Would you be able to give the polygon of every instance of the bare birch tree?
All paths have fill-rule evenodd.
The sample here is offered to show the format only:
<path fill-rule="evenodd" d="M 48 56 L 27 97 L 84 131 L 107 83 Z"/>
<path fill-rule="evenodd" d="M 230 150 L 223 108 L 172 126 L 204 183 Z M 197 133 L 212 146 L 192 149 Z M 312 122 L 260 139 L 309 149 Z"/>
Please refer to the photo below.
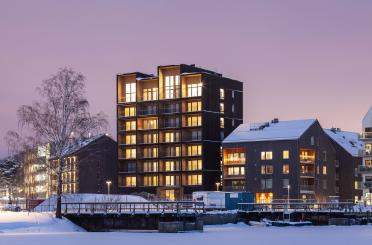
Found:
<path fill-rule="evenodd" d="M 57 177 L 57 200 L 56 217 L 61 218 L 62 174 L 62 172 L 65 166 L 64 155 L 72 143 L 72 138 L 88 137 L 89 134 L 95 134 L 101 132 L 106 129 L 107 123 L 106 116 L 102 113 L 92 115 L 89 111 L 89 104 L 85 96 L 85 77 L 80 73 L 68 68 L 62 68 L 57 74 L 42 82 L 42 85 L 36 89 L 40 96 L 40 100 L 35 102 L 31 105 L 24 105 L 19 108 L 18 113 L 19 122 L 22 128 L 26 128 L 33 133 L 38 142 L 47 143 L 51 144 L 52 154 L 59 162 L 57 169 L 55 170 Z"/>

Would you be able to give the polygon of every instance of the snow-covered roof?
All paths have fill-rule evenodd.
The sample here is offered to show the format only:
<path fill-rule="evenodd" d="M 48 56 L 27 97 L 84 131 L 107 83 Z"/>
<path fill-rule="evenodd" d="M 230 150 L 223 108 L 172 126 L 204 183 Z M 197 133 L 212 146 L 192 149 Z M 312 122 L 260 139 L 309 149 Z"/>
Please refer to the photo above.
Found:
<path fill-rule="evenodd" d="M 305 120 L 275 121 L 264 123 L 247 124 L 242 124 L 235 129 L 230 135 L 226 137 L 223 143 L 247 142 L 262 141 L 287 140 L 293 140 L 297 139 L 312 125 L 318 120 L 314 119 L 305 119 Z"/>
<path fill-rule="evenodd" d="M 352 132 L 342 131 L 339 129 L 334 128 L 332 129 L 324 129 L 325 133 L 333 140 L 343 148 L 350 154 L 353 156 L 358 156 L 360 150 L 363 150 L 363 142 L 359 140 L 359 136 L 358 133 Z"/>
<path fill-rule="evenodd" d="M 367 128 L 372 127 L 372 105 L 369 110 L 364 117 L 362 123 L 363 129 Z"/>

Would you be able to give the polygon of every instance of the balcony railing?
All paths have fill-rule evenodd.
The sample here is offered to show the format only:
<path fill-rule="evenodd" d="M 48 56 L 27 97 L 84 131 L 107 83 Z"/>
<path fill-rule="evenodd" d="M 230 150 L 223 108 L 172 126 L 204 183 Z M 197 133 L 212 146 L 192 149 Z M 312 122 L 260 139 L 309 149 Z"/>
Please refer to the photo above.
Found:
<path fill-rule="evenodd" d="M 372 173 L 372 166 L 359 166 L 359 172 L 362 173 Z"/>
<path fill-rule="evenodd" d="M 245 191 L 245 186 L 223 186 L 223 191 L 231 192 L 240 191 Z"/>
<path fill-rule="evenodd" d="M 372 132 L 364 132 L 362 136 L 363 139 L 372 139 Z"/>
<path fill-rule="evenodd" d="M 119 97 L 118 99 L 118 103 L 125 103 L 132 102 L 136 102 L 136 101 L 135 97 Z"/>
<path fill-rule="evenodd" d="M 137 113 L 139 116 L 156 115 L 157 114 L 157 110 L 156 109 L 153 109 L 149 110 L 138 110 Z"/>
<path fill-rule="evenodd" d="M 310 164 L 314 164 L 315 162 L 315 158 L 311 157 L 304 157 L 300 156 L 300 162 L 303 163 Z"/>
<path fill-rule="evenodd" d="M 300 191 L 314 191 L 315 187 L 314 185 L 300 185 Z"/>
<path fill-rule="evenodd" d="M 161 114 L 169 114 L 176 113 L 180 113 L 180 108 L 160 108 L 160 110 L 159 110 Z"/>
<path fill-rule="evenodd" d="M 300 171 L 300 177 L 314 177 L 315 173 L 314 171 Z"/>
<path fill-rule="evenodd" d="M 366 188 L 372 188 L 372 181 L 365 181 L 364 183 L 363 181 L 363 186 Z"/>

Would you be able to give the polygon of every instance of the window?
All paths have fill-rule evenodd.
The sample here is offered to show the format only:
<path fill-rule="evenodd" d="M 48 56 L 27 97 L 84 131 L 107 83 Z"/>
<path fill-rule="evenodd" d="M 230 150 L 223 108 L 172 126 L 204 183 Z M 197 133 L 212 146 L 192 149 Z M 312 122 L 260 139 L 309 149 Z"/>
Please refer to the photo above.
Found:
<path fill-rule="evenodd" d="M 192 97 L 201 96 L 202 94 L 202 83 L 189 83 L 191 84 L 187 84 L 187 93 L 188 97 Z"/>
<path fill-rule="evenodd" d="M 188 116 L 187 119 L 187 125 L 188 127 L 197 126 L 201 126 L 202 122 L 202 117 L 200 115 L 196 116 L 192 115 L 194 116 Z"/>
<path fill-rule="evenodd" d="M 178 75 L 174 76 L 165 76 L 165 99 L 171 99 L 179 97 L 179 90 L 180 80 Z"/>
<path fill-rule="evenodd" d="M 158 184 L 158 176 L 144 176 L 144 186 L 157 186 Z"/>
<path fill-rule="evenodd" d="M 166 132 L 165 135 L 165 142 L 175 142 L 179 140 L 179 133 L 177 132 Z"/>
<path fill-rule="evenodd" d="M 315 137 L 313 136 L 311 136 L 310 143 L 311 145 L 315 145 Z"/>
<path fill-rule="evenodd" d="M 244 149 L 236 148 L 238 149 L 225 149 L 224 152 L 225 152 L 224 157 L 224 163 L 225 165 L 232 164 L 245 164 L 245 156 Z"/>
<path fill-rule="evenodd" d="M 187 170 L 189 171 L 202 170 L 202 160 L 188 160 L 187 163 Z"/>
<path fill-rule="evenodd" d="M 166 147 L 163 152 L 164 154 L 164 156 L 169 157 L 176 157 L 180 156 L 180 146 L 166 146 Z"/>
<path fill-rule="evenodd" d="M 188 175 L 188 185 L 202 185 L 202 175 L 198 174 L 199 175 Z"/>
<path fill-rule="evenodd" d="M 289 174 L 289 164 L 283 164 L 283 172 L 282 170 L 283 174 Z"/>
<path fill-rule="evenodd" d="M 131 162 L 127 164 L 127 168 L 128 166 L 127 172 L 135 172 L 136 170 L 136 163 L 132 162 Z"/>
<path fill-rule="evenodd" d="M 136 121 L 126 121 L 125 124 L 125 130 L 128 131 L 136 130 Z"/>
<path fill-rule="evenodd" d="M 273 174 L 273 166 L 271 165 L 262 165 L 261 168 L 261 174 Z"/>
<path fill-rule="evenodd" d="M 357 189 L 355 190 L 359 189 L 359 182 L 358 181 L 354 181 L 354 189 Z"/>
<path fill-rule="evenodd" d="M 165 119 L 164 117 L 163 124 L 163 128 L 173 128 L 178 127 L 180 126 L 179 121 L 180 123 L 179 117 L 166 117 Z"/>
<path fill-rule="evenodd" d="M 202 131 L 200 130 L 192 130 L 191 135 L 191 139 L 194 140 L 201 140 L 202 138 Z"/>
<path fill-rule="evenodd" d="M 133 135 L 126 135 L 125 138 L 125 143 L 128 144 L 136 144 L 136 136 L 135 134 Z"/>
<path fill-rule="evenodd" d="M 272 179 L 261 179 L 261 189 L 271 189 L 272 187 Z"/>
<path fill-rule="evenodd" d="M 175 184 L 175 176 L 167 175 L 165 179 L 165 185 L 168 186 L 174 186 Z"/>
<path fill-rule="evenodd" d="M 202 110 L 202 105 L 201 101 L 191 101 L 193 102 L 188 102 L 187 105 L 187 112 L 191 112 L 200 111 Z"/>
<path fill-rule="evenodd" d="M 158 141 L 158 134 L 156 133 L 152 133 L 148 134 L 144 134 L 143 137 L 143 143 L 147 144 L 152 143 L 157 143 Z"/>
<path fill-rule="evenodd" d="M 148 129 L 157 129 L 158 127 L 158 120 L 156 119 L 144 119 L 143 122 L 143 129 L 147 130 Z"/>
<path fill-rule="evenodd" d="M 125 101 L 128 102 L 135 102 L 136 100 L 136 83 L 126 83 L 125 86 Z"/>
<path fill-rule="evenodd" d="M 281 180 L 283 181 L 283 188 L 288 188 L 289 184 L 289 179 L 285 179 Z"/>
<path fill-rule="evenodd" d="M 174 161 L 165 161 L 165 171 L 174 171 L 178 170 L 177 165 L 176 167 L 176 162 Z"/>
<path fill-rule="evenodd" d="M 224 111 L 224 104 L 222 101 L 220 104 L 220 113 L 224 113 L 225 109 Z"/>
<path fill-rule="evenodd" d="M 158 162 L 154 161 L 152 162 L 144 162 L 144 167 L 143 171 L 146 172 L 157 172 L 158 170 Z"/>
<path fill-rule="evenodd" d="M 289 150 L 284 150 L 283 153 L 283 159 L 289 159 Z"/>
<path fill-rule="evenodd" d="M 244 175 L 245 173 L 245 171 L 244 167 L 229 167 L 227 170 L 229 176 L 235 176 Z"/>
<path fill-rule="evenodd" d="M 235 120 L 233 118 L 232 123 L 232 127 L 235 127 Z"/>
<path fill-rule="evenodd" d="M 143 91 L 143 99 L 144 101 L 157 100 L 158 98 L 158 88 L 154 87 L 156 88 L 144 88 Z"/>
<path fill-rule="evenodd" d="M 131 117 L 136 115 L 136 107 L 125 107 L 124 110 L 124 116 L 127 117 Z"/>
<path fill-rule="evenodd" d="M 220 118 L 220 128 L 224 128 L 225 126 L 225 122 L 224 118 Z"/>
<path fill-rule="evenodd" d="M 221 88 L 220 91 L 220 99 L 224 99 L 225 97 L 225 90 Z"/>
<path fill-rule="evenodd" d="M 232 105 L 232 113 L 236 112 L 235 111 L 235 107 L 233 103 Z"/>
<path fill-rule="evenodd" d="M 266 151 L 261 152 L 261 160 L 272 160 L 273 156 L 272 151 Z"/>
<path fill-rule="evenodd" d="M 125 151 L 125 155 L 126 159 L 132 159 L 136 158 L 136 149 L 126 149 Z"/>
<path fill-rule="evenodd" d="M 323 175 L 326 175 L 327 173 L 327 166 L 323 166 L 322 171 Z"/>
<path fill-rule="evenodd" d="M 187 146 L 187 155 L 190 156 L 197 156 L 202 154 L 202 146 L 200 145 L 189 145 L 191 146 Z"/>
<path fill-rule="evenodd" d="M 125 178 L 126 184 L 125 186 L 130 187 L 135 187 L 136 185 L 136 177 L 134 176 L 128 176 Z"/>
<path fill-rule="evenodd" d="M 232 91 L 232 97 L 234 100 L 235 96 L 235 91 Z"/>
<path fill-rule="evenodd" d="M 143 151 L 143 157 L 147 158 L 151 158 L 158 157 L 158 148 L 156 147 L 147 147 L 149 148 L 144 148 Z"/>
<path fill-rule="evenodd" d="M 175 200 L 175 190 L 165 190 L 165 198 L 168 200 Z"/>
<path fill-rule="evenodd" d="M 327 161 L 327 152 L 325 151 L 321 152 L 323 153 L 323 161 Z"/>
<path fill-rule="evenodd" d="M 325 191 L 327 188 L 327 180 L 322 180 L 322 187 Z"/>

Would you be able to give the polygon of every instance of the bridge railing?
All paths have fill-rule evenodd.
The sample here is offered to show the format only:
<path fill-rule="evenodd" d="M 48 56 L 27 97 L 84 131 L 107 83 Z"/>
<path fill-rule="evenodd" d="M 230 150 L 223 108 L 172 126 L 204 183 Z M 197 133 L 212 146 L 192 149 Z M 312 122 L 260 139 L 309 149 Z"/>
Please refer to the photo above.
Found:
<path fill-rule="evenodd" d="M 62 203 L 62 212 L 65 214 L 123 214 L 128 213 L 132 214 L 139 213 L 201 213 L 205 212 L 204 203 L 202 202 L 181 201 L 175 202 L 164 201 L 160 202 L 108 202 L 100 203 L 88 202 L 78 203 L 74 202 L 68 203 Z"/>
<path fill-rule="evenodd" d="M 312 203 L 308 202 L 290 202 L 289 204 L 284 202 L 279 202 L 275 203 L 238 203 L 238 211 L 278 211 L 280 212 L 285 210 L 294 211 L 348 211 L 348 210 L 352 211 L 354 204 L 353 202 L 321 202 L 323 203 L 317 202 Z"/>

